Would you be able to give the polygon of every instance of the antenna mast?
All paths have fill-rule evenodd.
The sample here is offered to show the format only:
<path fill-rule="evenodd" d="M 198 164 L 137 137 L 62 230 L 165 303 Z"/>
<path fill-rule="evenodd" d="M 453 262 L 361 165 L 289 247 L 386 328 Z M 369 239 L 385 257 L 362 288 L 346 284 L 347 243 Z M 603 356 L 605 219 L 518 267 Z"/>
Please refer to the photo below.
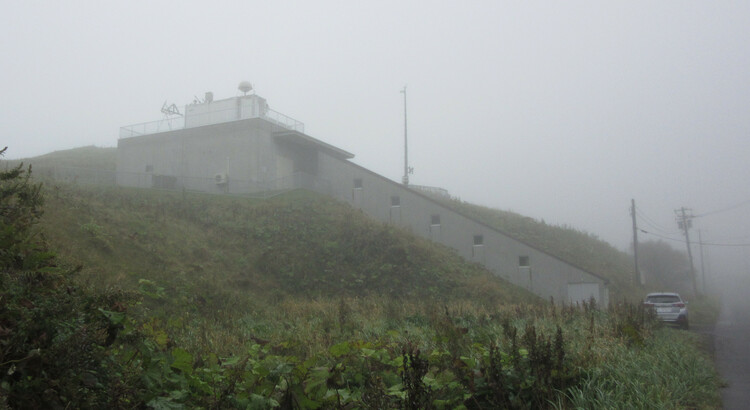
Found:
<path fill-rule="evenodd" d="M 413 168 L 408 167 L 408 150 L 407 127 L 407 106 L 406 85 L 400 92 L 404 95 L 404 174 L 402 178 L 402 182 L 405 186 L 409 184 L 409 174 L 413 173 Z"/>

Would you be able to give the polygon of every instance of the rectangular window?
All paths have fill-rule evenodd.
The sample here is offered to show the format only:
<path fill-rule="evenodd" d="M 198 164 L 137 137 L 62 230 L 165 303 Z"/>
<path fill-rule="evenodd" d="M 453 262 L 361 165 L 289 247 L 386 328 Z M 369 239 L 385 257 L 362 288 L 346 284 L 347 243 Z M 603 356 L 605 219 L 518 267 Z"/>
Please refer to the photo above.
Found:
<path fill-rule="evenodd" d="M 146 165 L 145 170 L 145 172 L 153 172 L 153 166 L 151 165 Z"/>
<path fill-rule="evenodd" d="M 430 220 L 430 224 L 429 229 L 431 241 L 432 240 L 436 242 L 441 242 L 441 223 L 439 214 L 432 214 Z"/>
<path fill-rule="evenodd" d="M 399 207 L 400 205 L 400 197 L 398 196 L 392 196 L 391 199 L 391 206 L 394 207 Z"/>
<path fill-rule="evenodd" d="M 354 189 L 362 189 L 363 187 L 363 182 L 361 178 L 355 178 L 354 181 Z"/>
<path fill-rule="evenodd" d="M 529 256 L 519 256 L 519 267 L 529 267 L 530 265 L 530 260 Z"/>
<path fill-rule="evenodd" d="M 440 225 L 441 223 L 440 219 L 440 215 L 434 214 L 436 215 L 431 215 L 431 225 L 433 226 Z"/>
<path fill-rule="evenodd" d="M 484 261 L 484 239 L 483 235 L 473 235 L 473 245 L 471 249 L 472 253 L 472 257 L 476 261 L 483 263 Z"/>

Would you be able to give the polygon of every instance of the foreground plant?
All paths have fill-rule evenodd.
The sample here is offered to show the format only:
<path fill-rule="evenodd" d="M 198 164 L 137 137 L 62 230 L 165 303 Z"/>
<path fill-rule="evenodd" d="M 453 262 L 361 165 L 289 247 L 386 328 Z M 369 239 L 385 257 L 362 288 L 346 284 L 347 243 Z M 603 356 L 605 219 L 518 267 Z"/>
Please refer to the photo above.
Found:
<path fill-rule="evenodd" d="M 401 258 L 409 262 L 420 277 L 431 274 L 438 286 L 415 299 L 409 291 L 387 296 L 355 293 L 349 297 L 281 295 L 255 301 L 239 298 L 245 290 L 228 292 L 215 285 L 199 265 L 193 269 L 201 274 L 190 277 L 181 273 L 137 279 L 132 293 L 103 288 L 96 292 L 74 280 L 75 272 L 53 257 L 34 227 L 42 208 L 39 187 L 30 183 L 27 172 L 20 168 L 0 176 L 3 209 L 20 217 L 0 217 L 0 228 L 7 234 L 0 245 L 0 408 L 478 408 L 710 408 L 718 405 L 718 381 L 710 363 L 697 351 L 695 342 L 683 332 L 661 328 L 638 307 L 625 304 L 603 310 L 589 303 L 582 306 L 502 305 L 492 298 L 444 296 L 443 285 L 458 293 L 443 277 L 451 271 L 428 272 L 413 260 L 424 251 L 413 247 L 405 255 L 392 246 L 373 269 L 361 269 L 356 275 L 376 274 L 385 283 Z M 140 234 L 111 234 L 87 215 L 85 224 L 75 226 L 94 247 L 97 239 L 139 241 Z M 353 239 L 345 245 L 371 246 L 373 254 L 392 237 L 386 228 L 371 234 L 362 227 L 348 231 Z M 318 233 L 291 222 L 292 232 L 314 240 Z M 324 243 L 329 258 L 338 258 L 337 243 Z M 283 266 L 268 259 L 267 269 L 284 275 Z M 301 218 L 291 205 L 281 213 L 288 218 Z M 269 205 L 257 215 L 272 218 L 277 211 Z M 271 240 L 278 232 L 252 231 Z M 162 223 L 168 214 L 154 207 Z M 67 198 L 81 207 L 86 202 Z"/>
<path fill-rule="evenodd" d="M 405 329 L 393 329 L 371 340 L 352 339 L 340 341 L 312 355 L 300 356 L 294 344 L 251 341 L 234 355 L 221 357 L 211 353 L 195 354 L 179 347 L 172 347 L 166 332 L 153 329 L 154 322 L 139 324 L 126 316 L 110 314 L 110 318 L 120 324 L 127 320 L 120 337 L 148 333 L 155 339 L 145 338 L 134 344 L 123 344 L 117 351 L 118 360 L 139 368 L 141 383 L 148 387 L 138 399 L 154 408 L 170 408 L 175 406 L 237 408 L 510 408 L 514 409 L 626 407 L 631 408 L 712 408 L 718 404 L 718 380 L 709 362 L 696 351 L 693 341 L 682 332 L 662 328 L 648 316 L 636 318 L 637 307 L 623 307 L 607 312 L 595 309 L 518 307 L 497 310 L 493 321 L 470 312 L 458 317 L 449 312 L 424 323 L 422 335 L 416 338 Z M 624 332 L 622 323 L 638 321 L 640 325 Z M 637 332 L 640 343 L 633 343 L 633 332 Z"/>

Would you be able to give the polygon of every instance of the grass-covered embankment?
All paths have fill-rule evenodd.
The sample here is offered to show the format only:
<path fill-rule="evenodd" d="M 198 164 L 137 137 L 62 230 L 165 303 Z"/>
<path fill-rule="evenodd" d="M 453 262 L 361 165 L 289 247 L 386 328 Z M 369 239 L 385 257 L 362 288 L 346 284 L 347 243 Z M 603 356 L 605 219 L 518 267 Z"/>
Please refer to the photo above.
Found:
<path fill-rule="evenodd" d="M 192 336 L 198 345 L 180 346 L 177 357 L 167 354 L 161 359 L 166 362 L 213 363 L 212 367 L 179 373 L 178 382 L 167 387 L 192 394 L 197 403 L 210 404 L 210 397 L 191 392 L 190 385 L 210 377 L 239 371 L 246 377 L 232 381 L 233 396 L 223 398 L 227 404 L 244 406 L 250 396 L 269 405 L 297 404 L 303 407 L 435 408 L 720 408 L 719 381 L 709 357 L 696 347 L 697 339 L 687 332 L 662 327 L 637 306 L 605 310 L 516 305 L 485 307 L 465 303 L 440 305 L 433 302 L 397 302 L 388 299 L 358 298 L 333 300 L 287 300 L 247 314 L 234 323 L 248 331 L 244 343 L 230 342 L 235 351 L 222 359 L 205 350 L 199 331 Z M 151 319 L 149 333 L 158 326 L 163 348 L 168 349 L 172 335 L 180 334 L 179 318 Z M 174 379 L 173 370 L 167 370 L 166 380 Z M 258 335 L 269 335 L 268 341 Z"/>
<path fill-rule="evenodd" d="M 465 263 L 451 251 L 371 220 L 341 204 L 301 192 L 267 201 L 152 191 L 49 185 L 46 192 L 46 213 L 42 225 L 52 249 L 60 250 L 58 259 L 50 258 L 37 234 L 25 239 L 20 254 L 11 234 L 0 255 L 21 255 L 3 265 L 0 306 L 0 407 L 67 408 L 592 408 L 718 408 L 718 380 L 712 366 L 687 332 L 662 328 L 638 308 L 584 309 L 553 307 L 489 274 L 477 265 Z M 84 264 L 79 274 L 72 275 L 69 264 Z M 13 227 L 15 219 L 5 219 L 3 233 Z"/>

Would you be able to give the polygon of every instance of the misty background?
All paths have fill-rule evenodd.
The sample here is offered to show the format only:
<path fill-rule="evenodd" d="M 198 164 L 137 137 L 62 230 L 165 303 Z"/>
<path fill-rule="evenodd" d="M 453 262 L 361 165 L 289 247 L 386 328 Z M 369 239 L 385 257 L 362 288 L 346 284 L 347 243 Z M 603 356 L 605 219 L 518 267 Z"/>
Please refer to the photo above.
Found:
<path fill-rule="evenodd" d="M 750 242 L 750 75 L 750 3 L 737 1 L 507 2 L 308 2 L 196 1 L 152 2 L 28 2 L 6 3 L 0 21 L 0 49 L 2 146 L 9 145 L 8 158 L 22 158 L 88 145 L 116 147 L 119 127 L 161 119 L 162 102 L 182 107 L 211 90 L 217 100 L 240 94 L 236 84 L 247 79 L 273 109 L 305 123 L 305 133 L 355 154 L 354 162 L 399 182 L 403 173 L 403 87 L 407 85 L 410 183 L 441 187 L 463 200 L 586 231 L 626 251 L 632 240 L 630 200 L 637 202 L 641 241 L 663 239 L 682 251 L 686 249 L 673 212 L 684 205 L 696 216 L 690 238 L 696 242 L 701 229 L 708 272 L 715 275 L 750 273 L 748 249 Z M 698 246 L 694 247 L 696 266 L 700 270 Z"/>

